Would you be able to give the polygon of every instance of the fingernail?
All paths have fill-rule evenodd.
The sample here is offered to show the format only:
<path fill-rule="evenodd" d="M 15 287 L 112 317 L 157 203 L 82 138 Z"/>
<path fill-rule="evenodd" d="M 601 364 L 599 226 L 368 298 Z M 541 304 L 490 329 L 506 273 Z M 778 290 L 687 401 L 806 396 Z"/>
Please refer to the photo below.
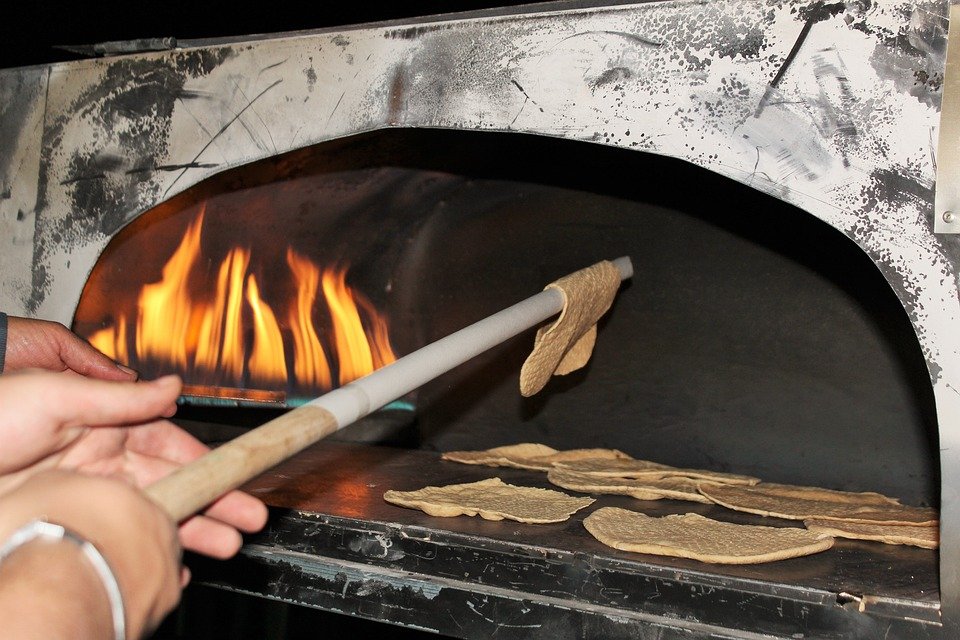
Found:
<path fill-rule="evenodd" d="M 176 414 L 178 408 L 175 403 L 167 407 L 162 413 L 161 411 L 161 416 L 165 418 L 169 418 Z"/>
<path fill-rule="evenodd" d="M 139 373 L 135 370 L 131 368 L 121 364 L 117 363 L 116 366 L 117 368 L 128 375 L 132 376 L 135 381 L 139 378 Z"/>
<path fill-rule="evenodd" d="M 179 385 L 181 384 L 181 380 L 179 376 L 175 374 L 170 374 L 156 379 L 154 382 L 157 384 L 165 386 L 173 386 L 174 384 Z"/>

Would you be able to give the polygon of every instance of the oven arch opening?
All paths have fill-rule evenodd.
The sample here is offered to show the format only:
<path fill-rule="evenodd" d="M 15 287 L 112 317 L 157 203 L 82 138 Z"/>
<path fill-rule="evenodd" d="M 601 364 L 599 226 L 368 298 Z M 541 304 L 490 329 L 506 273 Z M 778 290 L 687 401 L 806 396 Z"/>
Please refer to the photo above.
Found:
<path fill-rule="evenodd" d="M 560 275 L 604 258 L 631 255 L 637 274 L 602 325 L 596 357 L 584 372 L 553 381 L 542 396 L 522 401 L 515 391 L 515 377 L 530 340 L 517 339 L 425 387 L 417 398 L 416 446 L 444 450 L 540 440 L 557 447 L 611 446 L 665 463 L 737 471 L 776 481 L 885 492 L 915 504 L 936 504 L 939 485 L 936 413 L 928 373 L 914 330 L 895 294 L 871 260 L 843 234 L 797 208 L 711 172 L 678 160 L 597 145 L 529 135 L 393 128 L 331 141 L 215 175 L 140 216 L 112 240 L 88 280 L 73 325 L 86 334 L 107 322 L 95 311 L 111 301 L 130 301 L 130 267 L 111 260 L 145 264 L 138 287 L 152 281 L 205 201 L 206 237 L 215 245 L 242 227 L 248 231 L 246 242 L 269 248 L 285 237 L 319 261 L 353 263 L 349 278 L 390 318 L 392 343 L 400 355 L 525 296 Z M 282 263 L 282 253 L 272 253 L 267 264 Z M 137 246 L 137 236 L 154 238 Z"/>

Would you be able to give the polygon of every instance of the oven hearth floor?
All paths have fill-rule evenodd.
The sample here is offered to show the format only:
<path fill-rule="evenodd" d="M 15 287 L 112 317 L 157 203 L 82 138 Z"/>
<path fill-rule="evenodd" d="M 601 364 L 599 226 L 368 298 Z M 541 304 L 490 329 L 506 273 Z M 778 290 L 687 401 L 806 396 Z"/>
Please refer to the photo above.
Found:
<path fill-rule="evenodd" d="M 796 526 L 787 521 L 733 512 L 716 506 L 673 501 L 638 501 L 627 497 L 603 496 L 566 522 L 541 526 L 465 517 L 438 518 L 383 502 L 382 495 L 388 489 L 406 490 L 499 477 L 510 483 L 554 489 L 543 472 L 470 466 L 440 460 L 437 453 L 324 441 L 260 477 L 245 487 L 271 506 L 271 521 L 263 532 L 249 538 L 240 555 L 227 563 L 190 558 L 195 577 L 201 583 L 296 604 L 467 638 L 857 638 L 941 638 L 936 551 L 839 539 L 831 550 L 811 556 L 758 565 L 728 566 L 617 551 L 599 543 L 582 527 L 582 518 L 600 506 L 621 506 L 654 515 L 691 512 L 732 522 Z"/>

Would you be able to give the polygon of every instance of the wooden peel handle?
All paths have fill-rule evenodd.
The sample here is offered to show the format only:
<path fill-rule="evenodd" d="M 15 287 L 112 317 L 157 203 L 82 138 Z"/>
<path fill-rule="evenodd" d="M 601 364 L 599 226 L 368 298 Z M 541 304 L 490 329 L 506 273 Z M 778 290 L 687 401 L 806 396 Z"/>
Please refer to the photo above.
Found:
<path fill-rule="evenodd" d="M 179 522 L 196 513 L 224 494 L 334 432 L 338 429 L 337 421 L 330 412 L 320 407 L 307 404 L 295 409 L 268 422 L 232 440 L 148 487 L 145 492 L 168 513 L 174 521 Z"/>

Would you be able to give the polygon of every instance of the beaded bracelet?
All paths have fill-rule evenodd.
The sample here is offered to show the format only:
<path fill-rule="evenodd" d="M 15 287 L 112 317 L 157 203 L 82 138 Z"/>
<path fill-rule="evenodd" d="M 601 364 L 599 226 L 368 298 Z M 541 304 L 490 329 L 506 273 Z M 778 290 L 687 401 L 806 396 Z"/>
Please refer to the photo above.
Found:
<path fill-rule="evenodd" d="M 42 520 L 33 520 L 14 532 L 0 548 L 0 562 L 22 546 L 36 539 L 55 541 L 65 540 L 76 544 L 95 569 L 107 593 L 112 618 L 115 640 L 126 640 L 125 613 L 122 596 L 116 579 L 106 559 L 94 545 L 76 533 L 60 525 Z"/>

